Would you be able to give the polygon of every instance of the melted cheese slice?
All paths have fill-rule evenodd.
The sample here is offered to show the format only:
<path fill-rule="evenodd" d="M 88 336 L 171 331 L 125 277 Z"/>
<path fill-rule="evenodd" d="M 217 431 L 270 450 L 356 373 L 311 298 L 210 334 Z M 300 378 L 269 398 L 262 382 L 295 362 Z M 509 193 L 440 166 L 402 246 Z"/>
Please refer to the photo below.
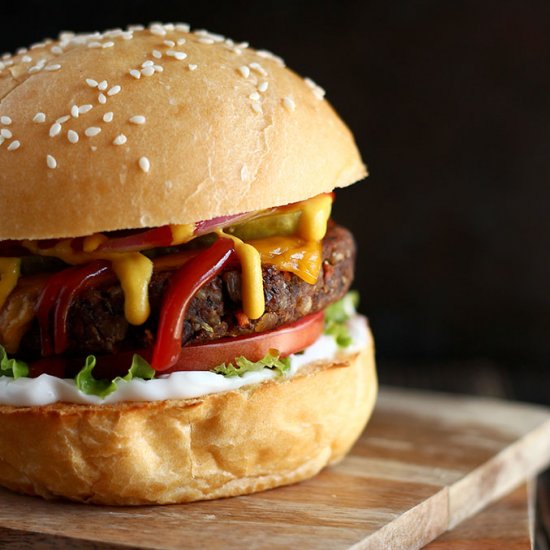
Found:
<path fill-rule="evenodd" d="M 320 241 L 306 241 L 298 237 L 271 237 L 268 238 L 250 241 L 250 243 L 259 253 L 263 264 L 273 265 L 281 271 L 292 272 L 306 282 L 310 284 L 315 284 L 318 278 L 320 272 L 322 261 L 322 246 Z"/>

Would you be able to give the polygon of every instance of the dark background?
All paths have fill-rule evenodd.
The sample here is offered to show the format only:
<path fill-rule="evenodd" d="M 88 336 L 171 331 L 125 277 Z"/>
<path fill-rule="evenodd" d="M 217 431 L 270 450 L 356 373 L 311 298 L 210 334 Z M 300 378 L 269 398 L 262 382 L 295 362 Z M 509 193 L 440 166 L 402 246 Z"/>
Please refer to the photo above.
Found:
<path fill-rule="evenodd" d="M 382 382 L 491 394 L 550 403 L 550 97 L 550 1 L 517 1 L 301 2 L 157 1 L 27 2 L 2 4 L 0 50 L 10 51 L 64 30 L 90 31 L 152 21 L 184 21 L 279 53 L 293 69 L 316 80 L 327 89 L 329 99 L 352 129 L 372 175 L 364 182 L 338 193 L 335 216 L 354 231 L 360 247 L 356 284 L 362 295 L 361 309 L 369 315 L 376 336 L 380 375 Z"/>

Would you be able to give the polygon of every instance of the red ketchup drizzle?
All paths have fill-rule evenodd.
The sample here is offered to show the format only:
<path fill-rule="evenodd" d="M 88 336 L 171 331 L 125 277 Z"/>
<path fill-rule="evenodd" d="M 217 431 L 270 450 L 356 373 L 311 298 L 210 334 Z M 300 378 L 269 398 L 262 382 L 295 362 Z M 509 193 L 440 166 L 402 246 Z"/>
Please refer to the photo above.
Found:
<path fill-rule="evenodd" d="M 173 275 L 163 299 L 156 339 L 153 353 L 151 366 L 156 371 L 165 371 L 172 367 L 178 360 L 182 347 L 182 336 L 186 311 L 193 296 L 207 283 L 221 271 L 228 262 L 235 257 L 235 250 L 233 241 L 225 238 L 219 238 L 214 244 L 187 262 Z"/>
<path fill-rule="evenodd" d="M 94 285 L 111 279 L 115 276 L 108 261 L 98 260 L 85 265 L 69 268 L 54 274 L 48 280 L 37 302 L 36 313 L 40 328 L 41 338 L 41 356 L 47 356 L 64 353 L 68 346 L 67 318 L 70 306 L 74 298 L 82 291 Z M 50 322 L 53 311 L 53 344 L 50 331 Z"/>

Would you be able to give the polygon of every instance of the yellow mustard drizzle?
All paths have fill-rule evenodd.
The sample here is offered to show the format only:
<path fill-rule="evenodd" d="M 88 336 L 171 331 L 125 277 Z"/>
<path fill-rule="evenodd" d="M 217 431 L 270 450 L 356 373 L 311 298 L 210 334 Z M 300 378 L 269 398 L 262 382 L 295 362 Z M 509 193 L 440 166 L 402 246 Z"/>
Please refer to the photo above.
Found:
<path fill-rule="evenodd" d="M 148 288 L 151 278 L 153 270 L 153 264 L 151 260 L 138 252 L 122 254 L 112 258 L 112 266 L 121 284 L 125 299 L 124 306 L 125 316 L 128 322 L 133 325 L 141 325 L 146 321 L 150 313 L 150 308 L 148 296 Z"/>
<path fill-rule="evenodd" d="M 84 252 L 88 253 L 96 251 L 99 246 L 108 240 L 108 237 L 100 233 L 96 233 L 87 237 L 85 237 L 83 243 L 83 248 L 82 246 Z"/>
<path fill-rule="evenodd" d="M 221 230 L 215 231 L 219 236 L 231 239 L 235 245 L 235 250 L 241 264 L 242 275 L 241 276 L 241 290 L 243 307 L 243 311 L 248 318 L 253 319 L 257 319 L 262 316 L 265 310 L 265 301 L 263 289 L 263 280 L 260 254 L 252 245 L 245 243 L 240 239 L 234 236 L 225 233 Z"/>
<path fill-rule="evenodd" d="M 327 223 L 330 217 L 332 205 L 332 196 L 324 194 L 312 198 L 302 203 L 302 214 L 300 217 L 298 229 L 298 235 L 307 241 L 321 241 L 325 236 L 327 228 Z"/>
<path fill-rule="evenodd" d="M 71 239 L 62 240 L 53 247 L 45 249 L 39 248 L 34 241 L 25 241 L 23 245 L 33 253 L 39 255 L 56 257 L 71 265 L 83 264 L 95 260 L 105 260 L 110 261 L 119 280 L 124 294 L 124 309 L 126 318 L 130 324 L 139 325 L 146 321 L 150 313 L 148 286 L 152 275 L 153 265 L 151 260 L 139 252 L 125 252 L 127 253 L 97 251 L 97 247 L 105 240 L 105 236 L 98 234 L 87 237 L 84 241 L 83 248 L 89 250 L 85 252 L 74 251 L 71 246 Z"/>
<path fill-rule="evenodd" d="M 21 258 L 0 258 L 0 309 L 2 308 L 6 300 L 17 284 L 20 273 Z"/>
<path fill-rule="evenodd" d="M 172 234 L 172 246 L 185 243 L 189 241 L 193 238 L 195 228 L 194 224 L 174 224 L 170 226 Z"/>

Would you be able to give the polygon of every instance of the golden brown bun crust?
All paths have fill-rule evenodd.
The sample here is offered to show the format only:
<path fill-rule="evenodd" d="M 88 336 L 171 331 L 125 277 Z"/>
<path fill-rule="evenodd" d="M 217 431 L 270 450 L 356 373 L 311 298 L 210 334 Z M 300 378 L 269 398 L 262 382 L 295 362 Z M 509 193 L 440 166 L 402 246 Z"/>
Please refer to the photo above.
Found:
<path fill-rule="evenodd" d="M 49 498 L 60 496 L 78 501 L 118 505 L 156 504 L 186 502 L 245 494 L 296 482 L 313 476 L 325 466 L 341 459 L 360 435 L 372 411 L 377 391 L 373 348 L 371 344 L 360 353 L 341 362 L 318 364 L 290 380 L 268 382 L 257 386 L 191 400 L 97 406 L 58 404 L 38 408 L 0 406 L 0 484 L 17 491 Z"/>
<path fill-rule="evenodd" d="M 101 231 L 191 222 L 295 202 L 351 184 L 367 174 L 351 134 L 325 99 L 319 99 L 305 81 L 273 59 L 263 57 L 252 49 L 232 47 L 225 43 L 204 44 L 204 36 L 174 30 L 161 37 L 147 30 L 134 32 L 131 40 L 120 36 L 95 37 L 76 45 L 66 39 L 14 56 L 12 64 L 0 70 L 0 115 L 11 117 L 10 137 L 0 147 L 0 239 L 48 238 L 84 235 Z M 93 105 L 92 109 L 62 123 L 60 132 L 50 138 L 50 129 L 57 119 L 71 113 L 72 106 Z M 128 71 L 140 68 L 149 59 L 164 70 L 135 80 Z M 88 86 L 86 80 L 107 81 L 106 104 L 99 103 L 99 88 Z M 139 158 L 148 157 L 151 167 L 147 174 L 139 167 Z M 145 115 L 146 123 L 137 126 L 128 120 L 135 115 Z M 171 49 L 188 54 L 183 61 L 167 55 Z M 120 146 L 112 143 L 117 135 L 124 134 L 128 141 Z M 38 111 L 46 114 L 46 123 L 32 122 Z M 79 142 L 69 143 L 68 130 L 78 132 Z M 101 133 L 87 138 L 85 129 L 100 128 Z M 180 46 L 169 47 L 164 41 L 187 40 Z M 47 167 L 47 155 L 56 160 L 57 168 Z M 31 71 L 42 59 L 46 60 L 44 69 Z M 103 114 L 113 112 L 112 122 L 104 122 Z M 91 43 L 114 44 L 110 47 L 88 47 Z M 14 140 L 21 143 L 16 150 L 7 150 Z M 122 87 L 119 93 L 107 94 L 116 86 Z M 267 90 L 259 91 L 262 82 L 268 82 Z M 159 60 L 152 55 L 153 49 L 161 53 Z"/>

